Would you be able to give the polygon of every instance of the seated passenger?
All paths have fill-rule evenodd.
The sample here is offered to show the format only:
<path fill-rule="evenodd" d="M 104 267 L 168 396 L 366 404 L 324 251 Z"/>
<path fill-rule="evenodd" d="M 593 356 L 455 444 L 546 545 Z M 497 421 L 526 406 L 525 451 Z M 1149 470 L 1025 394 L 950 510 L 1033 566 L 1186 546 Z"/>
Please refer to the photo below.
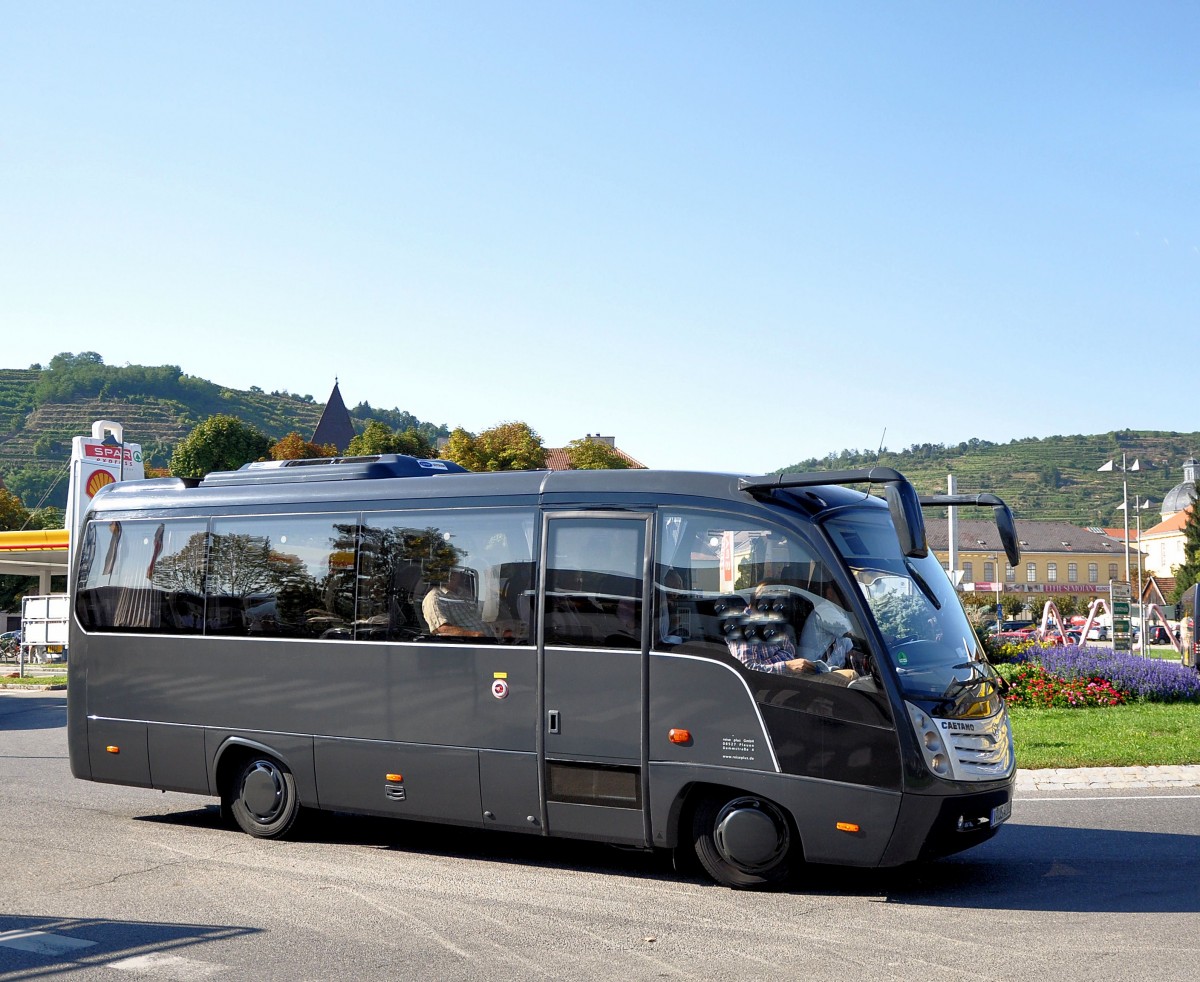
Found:
<path fill-rule="evenodd" d="M 480 614 L 479 607 L 474 598 L 470 580 L 462 569 L 454 569 L 450 573 L 447 581 L 430 589 L 422 601 L 422 612 L 431 634 L 442 636 L 480 637 L 485 635 L 485 627 Z"/>

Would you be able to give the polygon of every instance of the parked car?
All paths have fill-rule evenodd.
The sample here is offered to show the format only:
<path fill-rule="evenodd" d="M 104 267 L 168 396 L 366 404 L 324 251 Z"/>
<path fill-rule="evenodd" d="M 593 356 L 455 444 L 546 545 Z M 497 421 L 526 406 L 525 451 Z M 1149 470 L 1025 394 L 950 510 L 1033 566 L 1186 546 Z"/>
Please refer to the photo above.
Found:
<path fill-rule="evenodd" d="M 1089 629 L 1087 637 L 1090 640 L 1107 641 L 1110 637 L 1108 627 L 1101 625 L 1095 625 Z"/>
<path fill-rule="evenodd" d="M 1066 636 L 1066 644 L 1073 644 L 1077 645 L 1081 643 L 1081 631 L 1078 629 L 1068 629 Z"/>
<path fill-rule="evenodd" d="M 1147 643 L 1152 644 L 1173 644 L 1174 641 L 1169 631 L 1163 625 L 1155 625 L 1148 628 Z"/>
<path fill-rule="evenodd" d="M 0 634 L 0 654 L 7 656 L 15 654 L 19 648 L 22 642 L 22 634 L 20 630 L 7 632 Z"/>

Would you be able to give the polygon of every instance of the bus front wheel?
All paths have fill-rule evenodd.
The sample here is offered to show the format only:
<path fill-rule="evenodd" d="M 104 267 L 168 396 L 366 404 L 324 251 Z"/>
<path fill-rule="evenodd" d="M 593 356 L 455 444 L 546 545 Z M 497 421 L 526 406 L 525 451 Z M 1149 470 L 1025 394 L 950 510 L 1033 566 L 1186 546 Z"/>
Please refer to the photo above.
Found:
<path fill-rule="evenodd" d="M 293 776 L 282 763 L 266 755 L 256 754 L 246 758 L 238 765 L 228 789 L 223 805 L 241 829 L 250 835 L 261 838 L 282 838 L 292 830 L 299 815 L 300 807 Z"/>
<path fill-rule="evenodd" d="M 792 836 L 787 818 L 779 807 L 767 800 L 756 796 L 741 795 L 736 797 L 710 796 L 700 802 L 693 815 L 693 838 L 695 853 L 706 871 L 720 884 L 737 889 L 768 888 L 782 883 L 791 875 Z"/>

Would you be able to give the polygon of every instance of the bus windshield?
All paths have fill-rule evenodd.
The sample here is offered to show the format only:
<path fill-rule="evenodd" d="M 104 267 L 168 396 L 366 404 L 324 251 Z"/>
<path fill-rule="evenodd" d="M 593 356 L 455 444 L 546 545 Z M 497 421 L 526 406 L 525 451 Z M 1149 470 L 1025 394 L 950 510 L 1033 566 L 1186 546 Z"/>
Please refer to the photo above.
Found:
<path fill-rule="evenodd" d="M 889 656 L 907 698 L 953 700 L 965 692 L 973 702 L 990 694 L 988 685 L 981 691 L 970 683 L 990 676 L 978 639 L 946 573 L 932 553 L 919 560 L 903 556 L 887 510 L 856 508 L 834 514 L 824 526 L 854 576 L 887 646 Z"/>

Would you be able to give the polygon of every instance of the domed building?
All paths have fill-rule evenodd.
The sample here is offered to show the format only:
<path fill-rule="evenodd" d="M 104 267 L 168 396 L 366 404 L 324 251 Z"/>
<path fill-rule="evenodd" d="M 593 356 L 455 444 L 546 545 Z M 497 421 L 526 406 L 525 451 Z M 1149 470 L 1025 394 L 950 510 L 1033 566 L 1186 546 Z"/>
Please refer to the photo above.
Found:
<path fill-rule="evenodd" d="M 1158 578 L 1171 577 L 1174 568 L 1185 563 L 1185 540 L 1184 527 L 1197 499 L 1196 475 L 1198 463 L 1194 457 L 1189 457 L 1183 464 L 1184 480 L 1167 493 L 1162 504 L 1160 524 L 1142 531 L 1139 547 L 1145 556 L 1145 569 Z"/>
<path fill-rule="evenodd" d="M 1182 512 L 1197 499 L 1196 472 L 1198 465 L 1196 459 L 1190 457 L 1183 465 L 1184 480 L 1171 489 L 1164 498 L 1161 511 L 1161 519 L 1165 521 L 1178 513 Z"/>

